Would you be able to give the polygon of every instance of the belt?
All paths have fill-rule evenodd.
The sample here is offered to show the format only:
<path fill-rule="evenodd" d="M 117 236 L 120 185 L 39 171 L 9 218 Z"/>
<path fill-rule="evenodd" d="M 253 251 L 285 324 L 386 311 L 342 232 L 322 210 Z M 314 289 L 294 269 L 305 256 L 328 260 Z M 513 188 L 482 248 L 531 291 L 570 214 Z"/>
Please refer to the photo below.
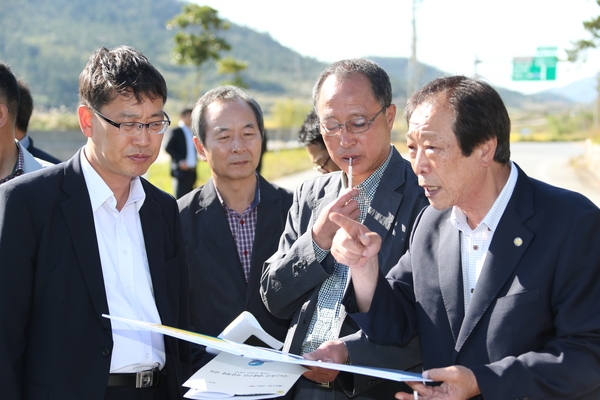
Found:
<path fill-rule="evenodd" d="M 135 373 L 109 373 L 107 386 L 112 387 L 125 386 L 139 388 L 145 388 L 158 385 L 160 372 L 157 367 L 150 370 L 142 371 Z"/>
<path fill-rule="evenodd" d="M 333 386 L 333 384 L 329 382 L 325 382 L 323 383 L 311 380 L 310 380 L 312 383 L 319 387 L 326 389 L 331 389 Z"/>

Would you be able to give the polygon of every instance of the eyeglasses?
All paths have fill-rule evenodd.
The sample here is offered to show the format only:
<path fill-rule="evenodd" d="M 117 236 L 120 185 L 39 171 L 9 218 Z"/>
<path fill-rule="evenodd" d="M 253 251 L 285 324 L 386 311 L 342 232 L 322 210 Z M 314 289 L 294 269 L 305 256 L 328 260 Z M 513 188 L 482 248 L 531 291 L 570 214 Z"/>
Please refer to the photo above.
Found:
<path fill-rule="evenodd" d="M 113 126 L 118 128 L 120 135 L 127 136 L 135 136 L 139 134 L 145 126 L 150 134 L 154 134 L 161 135 L 165 133 L 167 129 L 171 122 L 169 117 L 166 112 L 163 111 L 166 120 L 155 121 L 150 123 L 134 122 L 128 122 L 118 123 L 108 118 L 95 109 L 91 108 L 95 113 L 107 122 Z"/>
<path fill-rule="evenodd" d="M 328 154 L 328 156 L 327 159 L 322 164 L 313 166 L 313 169 L 324 174 L 327 173 L 331 172 L 325 169 L 325 165 L 328 163 L 331 158 Z"/>
<path fill-rule="evenodd" d="M 320 123 L 320 131 L 323 136 L 330 137 L 334 137 L 339 135 L 341 131 L 341 127 L 344 126 L 348 132 L 355 133 L 363 133 L 369 130 L 370 126 L 374 121 L 377 117 L 388 106 L 383 106 L 379 112 L 375 116 L 369 120 L 365 118 L 361 117 L 353 118 L 341 124 L 339 124 L 333 121 L 329 121 L 324 123 Z"/>

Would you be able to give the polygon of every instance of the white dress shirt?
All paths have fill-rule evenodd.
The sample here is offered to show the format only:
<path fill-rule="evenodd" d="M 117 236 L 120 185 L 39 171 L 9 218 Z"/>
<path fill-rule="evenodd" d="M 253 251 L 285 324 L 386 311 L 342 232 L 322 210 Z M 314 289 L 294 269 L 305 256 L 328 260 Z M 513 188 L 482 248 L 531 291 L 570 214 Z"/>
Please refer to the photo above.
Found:
<path fill-rule="evenodd" d="M 186 142 L 186 156 L 185 160 L 188 168 L 194 168 L 197 163 L 197 154 L 196 149 L 193 142 L 193 133 L 189 127 L 182 121 L 179 121 L 178 126 L 183 130 Z"/>
<path fill-rule="evenodd" d="M 117 202 L 114 194 L 93 168 L 82 151 L 80 157 L 84 176 L 91 202 L 107 300 L 110 314 L 121 317 L 157 323 L 162 323 L 156 307 L 139 212 L 145 200 L 145 193 L 138 177 L 131 180 L 129 198 L 120 212 L 116 207 Z M 163 335 L 143 330 L 112 320 L 112 333 L 114 345 L 111 360 L 110 372 L 135 372 L 149 369 L 158 365 L 162 368 L 166 359 Z"/>
<path fill-rule="evenodd" d="M 517 169 L 511 161 L 511 171 L 508 179 L 504 187 L 488 212 L 481 222 L 475 229 L 471 229 L 467 222 L 466 214 L 457 206 L 453 207 L 451 215 L 451 222 L 460 232 L 461 254 L 465 314 L 475 290 L 477 282 L 484 264 L 493 235 L 511 197 L 515 187 L 518 175 Z"/>

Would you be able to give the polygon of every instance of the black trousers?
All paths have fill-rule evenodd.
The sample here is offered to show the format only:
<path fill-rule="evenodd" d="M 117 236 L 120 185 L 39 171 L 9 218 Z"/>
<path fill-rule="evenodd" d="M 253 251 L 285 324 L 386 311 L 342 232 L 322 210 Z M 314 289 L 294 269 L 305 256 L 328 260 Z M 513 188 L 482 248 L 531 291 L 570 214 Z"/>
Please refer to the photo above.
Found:
<path fill-rule="evenodd" d="M 192 191 L 194 185 L 197 178 L 196 168 L 184 171 L 182 170 L 177 170 L 174 174 L 173 182 L 175 198 L 179 199 L 184 195 Z"/>

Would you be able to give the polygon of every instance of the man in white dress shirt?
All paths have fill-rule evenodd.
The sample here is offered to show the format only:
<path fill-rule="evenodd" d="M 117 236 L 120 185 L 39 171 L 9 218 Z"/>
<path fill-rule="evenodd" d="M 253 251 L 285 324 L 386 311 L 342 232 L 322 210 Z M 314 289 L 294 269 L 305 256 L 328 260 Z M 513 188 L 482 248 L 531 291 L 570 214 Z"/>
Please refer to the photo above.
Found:
<path fill-rule="evenodd" d="M 2 185 L 0 192 L 0 357 L 3 361 L 0 371 L 0 384 L 3 399 L 181 399 L 183 381 L 189 376 L 189 348 L 186 343 L 103 318 L 102 313 L 188 329 L 187 275 L 178 207 L 174 199 L 141 178 L 158 155 L 163 135 L 171 122 L 163 109 L 167 96 L 166 82 L 144 55 L 129 47 L 122 46 L 111 50 L 102 47 L 93 54 L 79 79 L 80 105 L 78 109 L 79 124 L 88 143 L 67 162 L 31 173 Z"/>

